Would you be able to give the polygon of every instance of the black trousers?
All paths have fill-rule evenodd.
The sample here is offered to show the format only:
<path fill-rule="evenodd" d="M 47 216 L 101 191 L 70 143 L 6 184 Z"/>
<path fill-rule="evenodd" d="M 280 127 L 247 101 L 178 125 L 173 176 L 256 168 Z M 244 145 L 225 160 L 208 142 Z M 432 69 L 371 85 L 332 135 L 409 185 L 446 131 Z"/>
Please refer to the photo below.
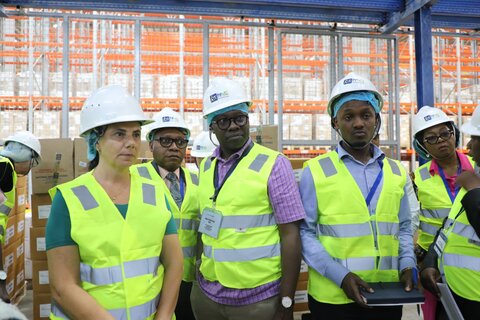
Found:
<path fill-rule="evenodd" d="M 480 303 L 479 301 L 475 301 L 469 300 L 459 296 L 452 291 L 454 290 L 451 290 L 453 296 L 465 320 L 476 320 L 480 319 Z"/>
<path fill-rule="evenodd" d="M 191 305 L 190 296 L 192 286 L 192 282 L 186 282 L 182 281 L 180 286 L 179 297 L 176 306 L 175 311 L 175 315 L 177 320 L 195 320 L 192 309 Z"/>
<path fill-rule="evenodd" d="M 343 304 L 338 305 L 319 302 L 309 295 L 308 300 L 309 308 L 312 314 L 312 319 L 317 320 L 337 319 L 346 320 L 401 320 L 402 316 L 402 306 L 377 307 L 367 308 L 361 307 L 355 303 Z"/>

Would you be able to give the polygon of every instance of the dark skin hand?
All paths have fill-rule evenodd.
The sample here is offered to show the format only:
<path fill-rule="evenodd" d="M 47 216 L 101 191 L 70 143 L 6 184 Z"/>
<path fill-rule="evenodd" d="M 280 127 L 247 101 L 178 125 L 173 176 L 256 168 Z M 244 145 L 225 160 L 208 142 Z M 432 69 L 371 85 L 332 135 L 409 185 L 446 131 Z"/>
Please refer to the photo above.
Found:
<path fill-rule="evenodd" d="M 2 300 L 6 303 L 10 303 L 9 295 L 8 294 L 6 290 L 6 282 L 4 281 L 0 281 L 0 299 Z"/>
<path fill-rule="evenodd" d="M 414 287 L 413 277 L 413 273 L 412 269 L 409 269 L 402 272 L 400 279 L 400 280 L 404 287 L 404 289 L 406 292 L 410 292 Z"/>
<path fill-rule="evenodd" d="M 440 297 L 440 292 L 438 287 L 436 283 L 440 281 L 440 275 L 439 271 L 435 268 L 431 267 L 422 270 L 420 278 L 423 287 L 438 297 Z"/>
<path fill-rule="evenodd" d="M 293 307 L 286 309 L 280 306 L 279 306 L 272 320 L 289 320 L 293 319 Z"/>
<path fill-rule="evenodd" d="M 361 293 L 362 290 L 373 293 L 374 291 L 370 286 L 357 275 L 351 272 L 345 276 L 342 282 L 341 287 L 345 293 L 347 297 L 355 302 L 362 307 L 369 308 L 366 303 L 367 301 L 365 297 Z"/>
<path fill-rule="evenodd" d="M 480 178 L 478 175 L 471 171 L 464 171 L 457 177 L 456 182 L 456 184 L 462 187 L 468 191 L 469 191 L 476 188 L 480 188 Z"/>

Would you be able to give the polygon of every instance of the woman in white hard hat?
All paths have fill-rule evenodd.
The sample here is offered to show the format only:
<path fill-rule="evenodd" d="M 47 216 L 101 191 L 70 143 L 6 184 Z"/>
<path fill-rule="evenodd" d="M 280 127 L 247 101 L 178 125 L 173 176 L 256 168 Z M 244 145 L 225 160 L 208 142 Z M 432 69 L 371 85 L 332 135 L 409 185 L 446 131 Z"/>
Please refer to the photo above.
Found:
<path fill-rule="evenodd" d="M 219 144 L 218 140 L 213 132 L 207 131 L 202 131 L 194 140 L 191 152 L 191 156 L 195 158 L 195 162 L 198 169 L 202 160 L 206 157 L 211 156 L 215 149 Z"/>
<path fill-rule="evenodd" d="M 2 248 L 4 241 L 4 234 L 8 217 L 15 204 L 15 188 L 17 181 L 17 175 L 27 175 L 32 167 L 36 166 L 41 160 L 41 148 L 39 140 L 30 132 L 27 131 L 23 132 L 19 132 L 9 137 L 5 141 L 5 145 L 4 149 L 0 151 L 0 239 L 0 299 L 8 302 L 8 295 L 5 288 L 6 278 L 6 274 L 3 269 Z"/>
<path fill-rule="evenodd" d="M 479 292 L 480 284 L 480 177 L 477 172 L 467 170 L 459 174 L 456 181 L 461 188 L 458 192 L 447 218 L 444 222 L 442 228 L 430 246 L 424 262 L 424 268 L 421 273 L 422 283 L 426 289 L 437 296 L 441 295 L 437 284 L 441 275 L 443 282 L 448 285 L 464 319 L 469 320 L 478 319 L 480 312 L 480 296 Z M 470 122 L 466 123 L 461 127 L 461 131 L 465 134 L 471 135 L 471 139 L 468 144 L 470 154 L 478 167 L 480 163 L 480 108 L 476 107 Z M 450 319 L 459 319 L 452 315 L 446 310 Z"/>
<path fill-rule="evenodd" d="M 459 142 L 459 132 L 455 125 L 441 109 L 425 106 L 418 111 L 413 120 L 414 134 L 413 146 L 418 154 L 429 161 L 415 170 L 414 181 L 418 191 L 418 196 L 421 206 L 419 233 L 416 250 L 417 260 L 420 266 L 424 257 L 438 230 L 447 216 L 454 202 L 459 190 L 455 182 L 456 177 L 463 171 L 467 170 L 472 171 L 474 164 L 472 160 L 456 149 Z M 425 293 L 426 303 L 422 306 L 426 320 L 432 320 L 436 318 L 435 314 L 441 310 L 441 304 L 437 305 L 435 297 L 427 292 Z"/>
<path fill-rule="evenodd" d="M 52 300 L 51 319 L 172 319 L 182 272 L 182 256 L 174 220 L 166 202 L 164 186 L 135 174 L 130 174 L 130 167 L 137 159 L 141 138 L 141 125 L 151 122 L 145 116 L 138 101 L 120 86 L 113 85 L 98 89 L 86 100 L 81 113 L 81 135 L 88 141 L 88 158 L 96 164 L 92 170 L 70 182 L 55 187 L 50 190 L 53 202 L 46 230 L 46 243 Z"/>

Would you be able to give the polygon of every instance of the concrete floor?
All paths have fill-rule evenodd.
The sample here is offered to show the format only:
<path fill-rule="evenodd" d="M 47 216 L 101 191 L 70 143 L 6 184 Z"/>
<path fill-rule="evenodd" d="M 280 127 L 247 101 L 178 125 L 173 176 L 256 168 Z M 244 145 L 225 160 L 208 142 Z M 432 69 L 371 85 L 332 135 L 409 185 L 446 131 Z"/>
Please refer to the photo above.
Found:
<path fill-rule="evenodd" d="M 18 306 L 21 311 L 25 314 L 28 319 L 32 319 L 33 320 L 33 295 L 32 290 L 27 290 L 27 294 L 26 295 L 19 304 Z M 419 320 L 423 319 L 422 317 L 417 314 L 417 307 L 414 305 L 410 305 L 404 307 L 402 320 Z"/>

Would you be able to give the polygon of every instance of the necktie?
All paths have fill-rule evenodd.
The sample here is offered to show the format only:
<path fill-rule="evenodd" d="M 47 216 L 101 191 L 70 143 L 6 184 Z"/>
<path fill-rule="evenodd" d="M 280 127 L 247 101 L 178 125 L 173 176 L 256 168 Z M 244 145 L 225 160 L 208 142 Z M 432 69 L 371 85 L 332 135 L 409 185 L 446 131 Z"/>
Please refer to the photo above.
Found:
<path fill-rule="evenodd" d="M 171 195 L 173 198 L 179 209 L 181 206 L 183 200 L 181 195 L 178 181 L 176 176 L 173 172 L 169 172 L 166 177 L 170 182 L 170 186 L 169 188 Z"/>

